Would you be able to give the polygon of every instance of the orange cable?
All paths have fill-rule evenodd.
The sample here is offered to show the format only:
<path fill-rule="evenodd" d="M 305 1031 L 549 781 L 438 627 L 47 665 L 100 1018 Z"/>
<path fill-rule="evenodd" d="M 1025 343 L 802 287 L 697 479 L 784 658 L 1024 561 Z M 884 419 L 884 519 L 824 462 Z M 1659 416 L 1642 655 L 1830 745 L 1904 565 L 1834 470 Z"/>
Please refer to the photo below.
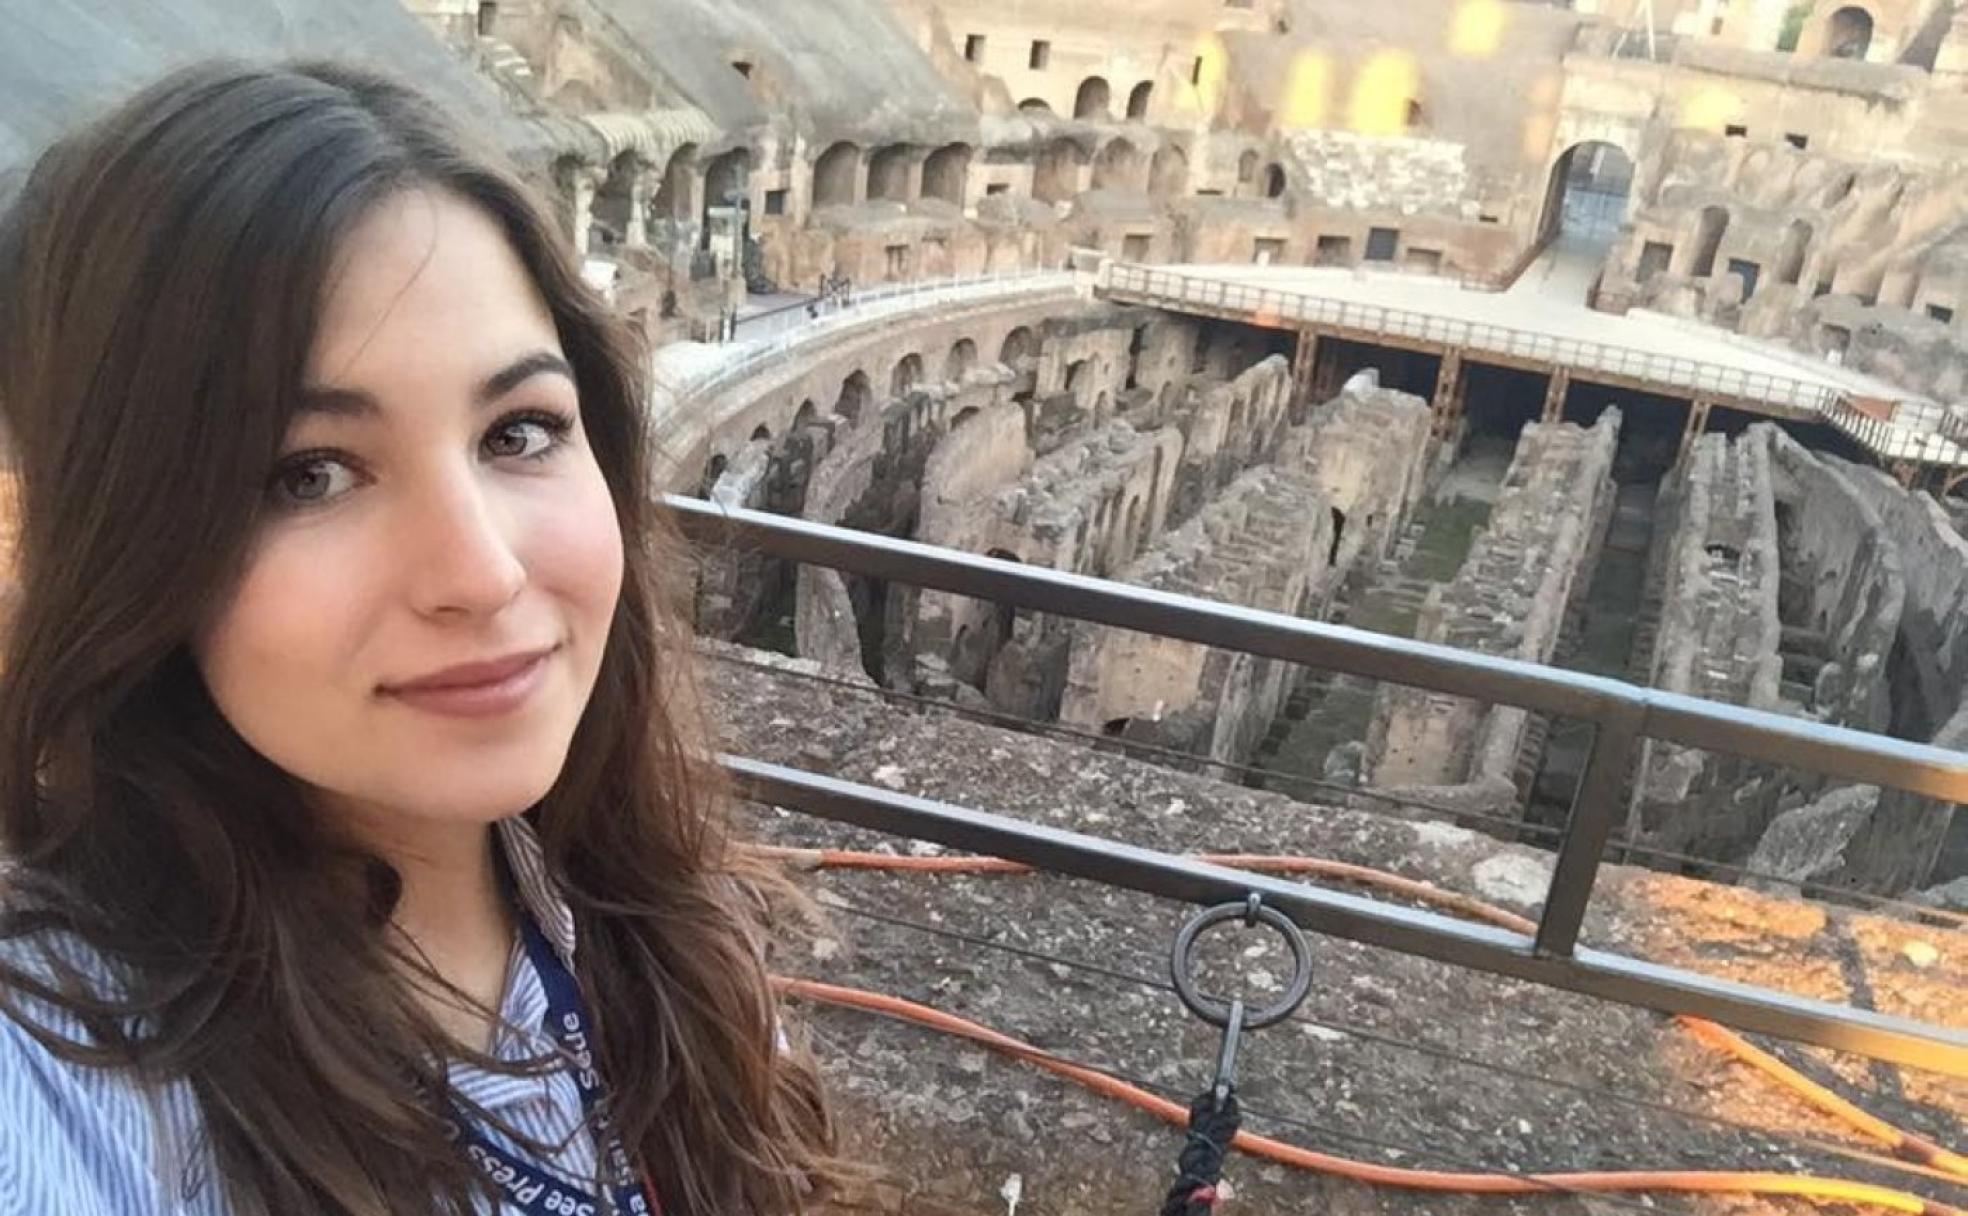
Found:
<path fill-rule="evenodd" d="M 1802 1099 L 1885 1144 L 1902 1158 L 1968 1178 L 1968 1158 L 1902 1129 L 1866 1111 L 1804 1075 L 1721 1024 L 1683 1014 L 1675 1019 L 1704 1043 L 1726 1053 L 1775 1080 Z"/>
<path fill-rule="evenodd" d="M 1968 1216 L 1960 1209 L 1898 1190 L 1849 1180 L 1762 1172 L 1666 1171 L 1603 1171 L 1525 1175 L 1445 1172 L 1393 1167 L 1322 1153 L 1251 1132 L 1238 1132 L 1231 1146 L 1266 1160 L 1371 1184 L 1423 1191 L 1515 1195 L 1547 1194 L 1551 1191 L 1729 1193 L 1796 1196 L 1825 1201 L 1872 1204 L 1883 1209 L 1926 1216 Z M 890 995 L 802 979 L 775 976 L 775 984 L 785 995 L 887 1015 L 974 1041 L 1132 1105 L 1180 1128 L 1188 1124 L 1188 1112 L 1177 1104 L 1124 1081 L 1056 1057 L 1021 1040 L 929 1006 Z"/>
<path fill-rule="evenodd" d="M 1714 1021 L 1681 1014 L 1676 1020 L 1704 1043 L 1763 1073 L 1800 1099 L 1887 1146 L 1902 1158 L 1968 1179 L 1968 1158 L 1874 1116 Z M 1310 874 L 1377 887 L 1531 937 L 1537 925 L 1529 919 L 1476 898 L 1374 868 L 1308 856 L 1241 854 L 1200 854 L 1194 859 L 1231 868 L 1289 874 Z M 802 868 L 836 868 L 945 874 L 982 873 L 1025 874 L 1033 872 L 1031 866 L 1001 858 L 969 855 L 903 856 L 871 852 L 765 846 L 762 853 Z"/>

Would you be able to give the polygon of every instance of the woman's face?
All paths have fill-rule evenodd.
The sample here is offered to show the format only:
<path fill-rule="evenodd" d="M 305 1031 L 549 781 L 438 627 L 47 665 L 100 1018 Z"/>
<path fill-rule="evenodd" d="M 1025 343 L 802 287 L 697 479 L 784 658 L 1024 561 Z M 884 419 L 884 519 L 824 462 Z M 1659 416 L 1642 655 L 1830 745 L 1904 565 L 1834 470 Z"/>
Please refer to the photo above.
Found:
<path fill-rule="evenodd" d="M 382 203 L 349 238 L 325 289 L 324 311 L 307 369 L 308 404 L 294 421 L 269 486 L 266 512 L 239 585 L 196 644 L 202 674 L 222 714 L 253 747 L 313 790 L 321 804 L 393 833 L 486 822 L 525 810 L 555 783 L 596 678 L 623 573 L 622 543 L 609 491 L 581 427 L 578 396 L 546 304 L 495 222 L 470 203 L 441 191 L 411 190 Z"/>

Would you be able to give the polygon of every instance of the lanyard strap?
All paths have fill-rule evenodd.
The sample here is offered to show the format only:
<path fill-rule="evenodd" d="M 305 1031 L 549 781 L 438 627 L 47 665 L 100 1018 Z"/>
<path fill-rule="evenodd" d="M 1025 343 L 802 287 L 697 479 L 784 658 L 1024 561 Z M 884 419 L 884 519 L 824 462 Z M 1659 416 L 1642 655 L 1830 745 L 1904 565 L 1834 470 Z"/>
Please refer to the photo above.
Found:
<path fill-rule="evenodd" d="M 528 915 L 519 916 L 524 951 L 542 986 L 547 1005 L 542 1025 L 570 1061 L 572 1074 L 591 1131 L 602 1176 L 608 1179 L 613 1212 L 625 1216 L 661 1216 L 649 1193 L 635 1181 L 627 1153 L 609 1123 L 604 1091 L 596 1063 L 592 1032 L 577 982 Z M 529 1216 L 605 1216 L 595 1196 L 519 1158 L 488 1138 L 453 1111 L 453 1122 L 465 1154 L 492 1182 L 504 1201 Z"/>

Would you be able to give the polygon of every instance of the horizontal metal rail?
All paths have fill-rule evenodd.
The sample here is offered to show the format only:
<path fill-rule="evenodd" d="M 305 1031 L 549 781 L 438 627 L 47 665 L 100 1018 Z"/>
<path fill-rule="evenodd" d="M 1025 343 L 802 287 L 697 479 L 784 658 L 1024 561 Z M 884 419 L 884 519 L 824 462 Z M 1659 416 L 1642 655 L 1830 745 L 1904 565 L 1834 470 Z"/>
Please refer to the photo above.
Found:
<path fill-rule="evenodd" d="M 1728 1026 L 1968 1078 L 1968 1033 L 1714 978 L 1586 947 L 1560 958 L 1538 953 L 1532 939 L 1505 929 L 1224 866 L 740 757 L 722 758 L 740 793 L 752 800 L 855 826 L 1028 864 L 1036 868 L 1199 906 L 1242 901 L 1253 891 L 1304 929 L 1434 960 L 1667 1013 L 1705 1017 Z"/>
<path fill-rule="evenodd" d="M 1620 782 L 1639 738 L 1655 738 L 1954 802 L 1968 802 L 1968 754 L 1454 648 L 1044 569 L 807 521 L 667 495 L 665 503 L 694 541 L 735 549 L 1375 679 L 1591 721 L 1596 729 L 1535 940 L 1433 920 L 1366 901 L 1343 916 L 1307 919 L 1306 927 L 1650 1007 L 1715 1016 L 1719 1021 L 1968 1076 L 1968 1036 L 1715 981 L 1577 947 L 1577 934 L 1619 806 Z M 895 829 L 912 836 L 934 824 L 927 818 Z M 1180 887 L 1155 892 L 1189 900 L 1196 887 Z M 1224 896 L 1219 885 L 1201 903 Z"/>

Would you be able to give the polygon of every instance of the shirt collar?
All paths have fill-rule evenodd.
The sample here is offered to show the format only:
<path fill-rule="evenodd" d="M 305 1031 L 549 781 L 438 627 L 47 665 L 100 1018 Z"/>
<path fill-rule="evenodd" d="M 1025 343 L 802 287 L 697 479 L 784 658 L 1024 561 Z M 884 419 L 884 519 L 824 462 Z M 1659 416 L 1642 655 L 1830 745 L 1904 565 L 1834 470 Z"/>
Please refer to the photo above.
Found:
<path fill-rule="evenodd" d="M 573 969 L 576 943 L 573 914 L 548 868 L 541 844 L 533 826 L 521 815 L 497 821 L 495 828 L 524 911 L 529 915 L 567 967 Z"/>

